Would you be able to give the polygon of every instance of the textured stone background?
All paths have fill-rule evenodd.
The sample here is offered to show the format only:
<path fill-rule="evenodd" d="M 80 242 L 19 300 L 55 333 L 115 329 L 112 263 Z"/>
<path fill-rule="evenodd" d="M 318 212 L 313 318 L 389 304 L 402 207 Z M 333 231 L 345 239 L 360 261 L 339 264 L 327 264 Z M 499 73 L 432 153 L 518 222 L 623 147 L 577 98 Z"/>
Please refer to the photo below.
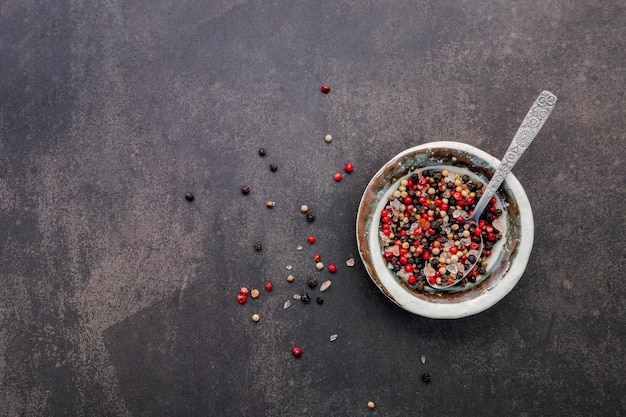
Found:
<path fill-rule="evenodd" d="M 626 41 L 626 4 L 616 0 L 443 1 L 163 1 L 3 0 L 0 4 L 0 416 L 460 416 L 626 416 L 626 300 L 622 286 L 625 262 Z M 354 221 L 361 192 L 379 167 L 402 149 L 429 141 L 451 139 L 469 143 L 500 157 L 529 106 L 543 88 L 560 97 L 554 113 L 515 170 L 533 205 L 537 236 L 527 271 L 517 287 L 491 310 L 466 319 L 442 322 L 413 316 L 390 303 L 371 282 L 360 262 L 350 270 L 343 262 L 357 254 Z M 298 303 L 283 311 L 283 301 L 304 288 L 307 276 L 330 277 L 313 269 L 312 252 L 340 265 L 323 305 Z M 275 290 L 241 306 L 234 300 L 240 286 L 260 287 L 271 278 Z M 350 160 L 356 171 L 337 184 L 331 175 Z M 318 219 L 309 225 L 297 208 L 307 202 Z M 286 264 L 292 265 L 296 283 L 286 283 Z M 298 361 L 289 352 L 295 343 L 305 350 Z M 186 190 L 194 191 L 197 200 L 190 204 L 183 198 Z M 313 248 L 304 241 L 311 232 L 319 238 Z M 434 375 L 429 386 L 419 380 L 425 371 Z M 249 183 L 252 193 L 244 198 L 238 188 Z M 318 92 L 321 84 L 333 86 L 329 96 Z M 253 311 L 262 315 L 259 324 L 248 320 Z M 271 211 L 263 204 L 270 198 L 278 203 Z M 260 146 L 269 149 L 267 158 L 257 156 Z M 267 169 L 270 161 L 280 164 L 277 173 Z M 251 248 L 256 240 L 265 246 L 260 253 Z M 336 138 L 330 145 L 322 140 L 327 132 Z M 365 406 L 370 399 L 378 405 L 372 412 Z"/>

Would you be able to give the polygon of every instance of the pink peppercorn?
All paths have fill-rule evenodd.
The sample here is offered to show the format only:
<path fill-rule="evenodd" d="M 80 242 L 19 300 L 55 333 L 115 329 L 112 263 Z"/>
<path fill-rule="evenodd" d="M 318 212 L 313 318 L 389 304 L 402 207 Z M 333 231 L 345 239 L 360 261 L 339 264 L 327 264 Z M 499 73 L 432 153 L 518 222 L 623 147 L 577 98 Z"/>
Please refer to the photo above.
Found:
<path fill-rule="evenodd" d="M 300 357 L 302 354 L 302 350 L 301 348 L 296 346 L 292 348 L 292 354 L 296 357 Z"/>
<path fill-rule="evenodd" d="M 271 292 L 273 288 L 273 285 L 271 281 L 265 284 L 265 289 L 267 292 Z"/>
<path fill-rule="evenodd" d="M 338 172 L 333 175 L 334 180 L 338 182 L 342 180 L 343 177 L 341 173 Z"/>
<path fill-rule="evenodd" d="M 239 304 L 244 304 L 247 300 L 247 296 L 245 294 L 241 294 L 241 293 L 237 295 L 237 300 Z"/>
<path fill-rule="evenodd" d="M 307 237 L 308 244 L 309 243 L 311 244 L 315 243 L 316 239 L 314 235 L 311 235 Z"/>
<path fill-rule="evenodd" d="M 322 85 L 320 89 L 321 92 L 325 94 L 327 94 L 331 91 L 331 87 L 327 85 Z"/>
<path fill-rule="evenodd" d="M 346 172 L 350 173 L 351 172 L 353 171 L 354 167 L 352 163 L 346 163 L 344 168 Z"/>
<path fill-rule="evenodd" d="M 328 271 L 332 273 L 335 273 L 337 269 L 337 268 L 335 264 L 329 264 L 328 267 Z"/>

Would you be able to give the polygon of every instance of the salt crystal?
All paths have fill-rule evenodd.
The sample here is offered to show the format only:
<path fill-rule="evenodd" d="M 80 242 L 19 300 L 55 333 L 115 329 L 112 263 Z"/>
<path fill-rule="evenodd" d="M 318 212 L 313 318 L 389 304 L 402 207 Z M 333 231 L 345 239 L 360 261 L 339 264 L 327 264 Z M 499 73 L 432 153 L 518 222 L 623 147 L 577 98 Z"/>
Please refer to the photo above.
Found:
<path fill-rule="evenodd" d="M 290 300 L 287 300 L 284 304 L 284 309 L 288 309 L 291 305 L 292 304 Z"/>
<path fill-rule="evenodd" d="M 300 245 L 295 248 L 299 251 L 300 251 L 304 248 Z"/>
<path fill-rule="evenodd" d="M 400 254 L 400 247 L 397 245 L 393 245 L 395 246 L 391 247 L 391 251 L 394 256 L 399 256 Z"/>
<path fill-rule="evenodd" d="M 286 268 L 287 270 L 291 270 L 292 269 L 292 265 L 287 265 Z"/>
<path fill-rule="evenodd" d="M 435 275 L 435 271 L 433 267 L 429 264 L 428 263 L 422 272 L 428 278 Z"/>
<path fill-rule="evenodd" d="M 303 297 L 299 294 L 294 294 L 293 297 L 294 299 L 299 300 Z"/>
<path fill-rule="evenodd" d="M 330 334 L 329 340 L 332 342 L 336 340 L 338 336 L 337 334 L 332 334 L 331 336 Z"/>
<path fill-rule="evenodd" d="M 446 266 L 446 270 L 451 273 L 454 274 L 456 274 L 458 271 L 456 264 L 450 264 Z"/>
<path fill-rule="evenodd" d="M 499 231 L 503 231 L 505 227 L 505 221 L 503 217 L 499 217 L 499 218 L 493 221 L 492 223 L 493 227 L 497 229 Z"/>
<path fill-rule="evenodd" d="M 354 258 L 350 258 L 346 261 L 346 265 L 349 267 L 353 267 L 355 265 L 355 261 Z"/>
<path fill-rule="evenodd" d="M 329 280 L 325 281 L 320 285 L 320 292 L 323 292 L 327 290 L 330 286 L 331 285 L 331 281 Z"/>
<path fill-rule="evenodd" d="M 426 360 L 426 358 L 423 354 L 421 357 L 421 360 L 422 364 L 425 364 Z"/>

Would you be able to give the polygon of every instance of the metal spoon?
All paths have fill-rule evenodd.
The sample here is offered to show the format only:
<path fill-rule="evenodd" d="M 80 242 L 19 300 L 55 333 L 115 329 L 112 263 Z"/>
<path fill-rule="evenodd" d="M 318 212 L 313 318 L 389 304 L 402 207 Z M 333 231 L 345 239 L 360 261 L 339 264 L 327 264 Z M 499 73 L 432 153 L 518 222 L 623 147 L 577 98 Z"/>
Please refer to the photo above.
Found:
<path fill-rule="evenodd" d="M 557 97 L 549 91 L 543 91 L 535 101 L 526 115 L 516 133 L 504 156 L 491 179 L 485 191 L 475 207 L 472 213 L 465 221 L 465 223 L 473 224 L 477 224 L 483 211 L 508 174 L 524 152 L 532 142 L 544 124 L 546 120 L 552 111 L 557 100 Z M 481 239 L 476 260 L 464 273 L 453 282 L 449 284 L 443 284 L 431 283 L 427 280 L 430 286 L 439 290 L 445 289 L 455 285 L 466 277 L 472 270 L 478 261 L 483 249 L 482 234 Z"/>

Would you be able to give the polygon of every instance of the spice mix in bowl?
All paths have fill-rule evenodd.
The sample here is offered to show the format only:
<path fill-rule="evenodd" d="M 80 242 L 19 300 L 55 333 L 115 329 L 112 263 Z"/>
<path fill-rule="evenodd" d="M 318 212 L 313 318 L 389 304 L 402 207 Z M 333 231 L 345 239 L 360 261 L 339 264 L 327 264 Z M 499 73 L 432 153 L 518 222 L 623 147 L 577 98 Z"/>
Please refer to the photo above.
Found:
<path fill-rule="evenodd" d="M 532 249 L 534 230 L 532 211 L 527 197 L 519 181 L 510 172 L 483 214 L 479 224 L 467 224 L 464 220 L 472 211 L 499 163 L 498 159 L 481 150 L 466 144 L 446 141 L 429 143 L 405 150 L 383 166 L 370 181 L 361 200 L 357 216 L 357 242 L 360 255 L 372 280 L 387 297 L 402 308 L 419 315 L 432 318 L 460 318 L 478 313 L 492 306 L 509 293 L 522 276 Z M 459 283 L 444 290 L 435 290 L 430 284 L 451 282 L 462 277 Z"/>

